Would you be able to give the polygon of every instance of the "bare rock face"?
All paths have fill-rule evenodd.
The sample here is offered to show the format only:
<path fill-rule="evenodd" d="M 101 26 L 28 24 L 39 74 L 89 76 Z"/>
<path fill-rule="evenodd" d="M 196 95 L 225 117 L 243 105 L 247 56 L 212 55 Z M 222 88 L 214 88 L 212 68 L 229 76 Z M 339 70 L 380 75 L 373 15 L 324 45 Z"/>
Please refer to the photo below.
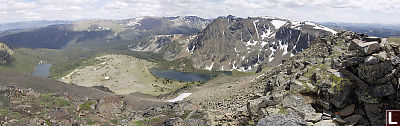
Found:
<path fill-rule="evenodd" d="M 257 124 L 257 126 L 285 126 L 294 125 L 292 126 L 299 125 L 306 125 L 306 123 L 303 118 L 296 114 L 294 110 L 289 109 L 289 114 L 279 114 L 275 115 L 260 119 Z"/>
<path fill-rule="evenodd" d="M 12 58 L 12 56 L 15 52 L 9 48 L 6 44 L 0 42 L 0 65 L 10 64 L 9 63 L 11 62 Z"/>
<path fill-rule="evenodd" d="M 291 108 L 297 111 L 302 114 L 309 113 L 315 113 L 315 109 L 309 104 L 300 96 L 295 95 L 291 95 L 286 97 L 282 100 L 283 107 Z"/>
<path fill-rule="evenodd" d="M 339 113 L 340 116 L 348 116 L 352 114 L 354 112 L 355 106 L 356 105 L 353 104 L 349 105 L 342 109 Z"/>

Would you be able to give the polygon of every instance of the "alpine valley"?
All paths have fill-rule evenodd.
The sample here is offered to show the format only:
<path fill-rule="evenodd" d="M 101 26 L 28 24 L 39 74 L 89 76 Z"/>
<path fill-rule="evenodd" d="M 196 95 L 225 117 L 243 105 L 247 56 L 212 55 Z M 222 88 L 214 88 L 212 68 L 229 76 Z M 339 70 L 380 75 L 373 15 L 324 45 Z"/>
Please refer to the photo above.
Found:
<path fill-rule="evenodd" d="M 385 110 L 400 109 L 399 81 L 400 75 L 400 41 L 396 31 L 374 27 L 375 31 L 368 30 L 379 38 L 350 30 L 369 26 L 334 23 L 319 23 L 307 21 L 297 21 L 273 17 L 249 17 L 245 18 L 229 15 L 211 19 L 206 19 L 194 16 L 160 17 L 147 16 L 121 20 L 38 21 L 32 22 L 21 22 L 1 25 L 0 41 L 0 125 L 135 125 L 139 126 L 150 125 L 180 126 L 205 125 L 255 125 L 259 126 L 294 125 L 326 126 L 347 125 L 385 125 Z"/>

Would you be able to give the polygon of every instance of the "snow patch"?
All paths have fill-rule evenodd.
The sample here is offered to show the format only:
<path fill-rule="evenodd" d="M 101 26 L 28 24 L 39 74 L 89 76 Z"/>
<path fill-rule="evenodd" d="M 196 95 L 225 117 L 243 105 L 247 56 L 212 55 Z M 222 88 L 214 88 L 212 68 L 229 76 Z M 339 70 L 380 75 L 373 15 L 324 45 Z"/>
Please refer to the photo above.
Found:
<path fill-rule="evenodd" d="M 176 102 L 184 100 L 184 98 L 185 98 L 191 95 L 193 93 L 182 93 L 182 94 L 175 98 L 170 100 L 166 100 L 169 102 Z"/>
<path fill-rule="evenodd" d="M 334 30 L 330 28 L 320 25 L 310 22 L 305 22 L 306 25 L 310 25 L 315 26 L 312 28 L 326 31 L 333 33 L 331 34 L 335 34 L 338 33 Z"/>
<path fill-rule="evenodd" d="M 239 53 L 237 50 L 236 46 L 234 49 L 234 51 L 237 53 Z"/>
<path fill-rule="evenodd" d="M 260 47 L 263 47 L 268 44 L 268 42 L 262 41 L 260 45 L 262 46 Z"/>
<path fill-rule="evenodd" d="M 145 18 L 143 17 L 139 17 L 137 18 L 132 19 L 134 20 L 128 21 L 130 22 L 126 25 L 130 26 L 141 25 L 139 22 Z"/>
<path fill-rule="evenodd" d="M 214 61 L 208 68 L 207 65 L 205 69 L 206 69 L 210 71 L 212 70 L 214 63 Z"/>
<path fill-rule="evenodd" d="M 284 50 L 283 54 L 281 55 L 286 55 L 288 52 L 287 48 L 288 50 L 288 43 L 286 43 L 282 45 L 280 41 L 279 44 L 280 50 Z"/>
<path fill-rule="evenodd" d="M 271 22 L 275 27 L 275 29 L 278 29 L 283 26 L 287 23 L 287 21 L 277 20 L 272 20 Z"/>
<path fill-rule="evenodd" d="M 270 27 L 265 31 L 267 32 L 262 31 L 263 33 L 261 36 L 262 39 L 275 37 L 275 32 L 274 34 Z"/>
<path fill-rule="evenodd" d="M 253 23 L 255 30 L 257 34 L 258 40 L 260 36 L 259 35 L 258 30 L 256 26 L 256 22 L 260 21 L 259 20 L 255 20 L 254 22 L 253 20 Z"/>

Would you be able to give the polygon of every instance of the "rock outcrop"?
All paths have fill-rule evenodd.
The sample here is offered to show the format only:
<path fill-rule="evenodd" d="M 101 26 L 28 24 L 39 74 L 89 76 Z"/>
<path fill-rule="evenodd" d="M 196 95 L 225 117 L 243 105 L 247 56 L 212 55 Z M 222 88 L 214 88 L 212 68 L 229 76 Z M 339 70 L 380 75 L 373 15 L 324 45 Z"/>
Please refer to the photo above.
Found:
<path fill-rule="evenodd" d="M 264 95 L 250 101 L 258 101 L 269 97 L 273 97 L 276 104 L 265 106 L 258 102 L 258 108 L 253 108 L 250 110 L 259 110 L 257 113 L 251 112 L 241 114 L 248 120 L 252 120 L 259 125 L 288 125 L 277 123 L 285 120 L 284 118 L 292 118 L 290 113 L 295 112 L 299 118 L 293 119 L 299 121 L 286 121 L 294 125 L 385 125 L 385 110 L 394 109 L 400 109 L 399 82 L 399 56 L 400 56 L 398 44 L 389 42 L 383 38 L 369 37 L 367 35 L 344 31 L 332 36 L 324 36 L 315 40 L 309 49 L 283 62 L 283 64 L 270 70 L 256 80 L 253 85 L 264 85 L 264 91 L 260 90 L 259 94 Z M 289 114 L 282 117 L 279 113 Z M 301 124 L 297 122 L 305 122 L 307 123 Z M 280 112 L 275 112 L 277 108 Z"/>
<path fill-rule="evenodd" d="M 4 65 L 9 64 L 12 60 L 12 56 L 15 52 L 9 48 L 6 44 L 0 42 L 0 65 Z"/>

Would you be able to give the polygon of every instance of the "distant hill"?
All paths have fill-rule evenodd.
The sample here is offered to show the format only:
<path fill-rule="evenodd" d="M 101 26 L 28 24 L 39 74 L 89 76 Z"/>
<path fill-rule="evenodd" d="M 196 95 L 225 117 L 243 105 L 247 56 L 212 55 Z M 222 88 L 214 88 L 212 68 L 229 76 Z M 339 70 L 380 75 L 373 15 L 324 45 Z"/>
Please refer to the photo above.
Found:
<path fill-rule="evenodd" d="M 0 35 L 0 41 L 4 41 L 10 46 L 15 47 L 38 48 L 43 48 L 58 49 L 72 47 L 98 47 L 111 46 L 126 42 L 130 42 L 150 35 L 165 34 L 191 34 L 199 32 L 209 24 L 211 20 L 192 16 L 188 16 L 186 17 L 142 17 L 123 20 L 87 20 L 74 22 L 70 22 L 70 24 L 62 24 L 50 25 L 43 27 L 32 29 L 16 30 L 5 32 Z"/>
<path fill-rule="evenodd" d="M 13 30 L 30 29 L 44 27 L 49 25 L 62 24 L 66 24 L 71 22 L 72 21 L 67 21 L 57 20 L 53 21 L 45 20 L 41 20 L 37 21 L 33 21 L 19 22 L 12 23 L 0 24 L 0 33 Z"/>
<path fill-rule="evenodd" d="M 343 30 L 351 31 L 361 33 L 365 33 L 372 36 L 383 37 L 400 36 L 400 25 L 392 25 L 378 24 L 360 23 L 346 23 L 328 22 L 322 22 L 324 23 L 320 23 L 320 24 L 338 29 Z"/>

